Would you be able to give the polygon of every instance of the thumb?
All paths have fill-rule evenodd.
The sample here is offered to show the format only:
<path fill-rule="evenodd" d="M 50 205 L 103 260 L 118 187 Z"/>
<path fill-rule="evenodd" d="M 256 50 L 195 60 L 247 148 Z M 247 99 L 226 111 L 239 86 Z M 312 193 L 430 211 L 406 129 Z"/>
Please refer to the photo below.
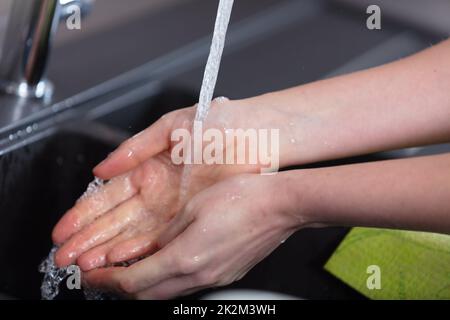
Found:
<path fill-rule="evenodd" d="M 169 117 L 162 117 L 149 127 L 138 134 L 122 143 L 117 149 L 104 160 L 94 168 L 94 175 L 98 177 L 106 180 L 122 174 L 133 169 L 151 157 L 170 148 L 170 133 L 172 122 Z"/>

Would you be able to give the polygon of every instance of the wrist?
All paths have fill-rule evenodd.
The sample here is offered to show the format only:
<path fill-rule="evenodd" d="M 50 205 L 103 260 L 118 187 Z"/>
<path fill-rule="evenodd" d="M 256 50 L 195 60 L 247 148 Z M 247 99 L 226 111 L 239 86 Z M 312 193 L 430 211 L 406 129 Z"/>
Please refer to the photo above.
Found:
<path fill-rule="evenodd" d="M 298 230 L 302 228 L 307 227 L 315 223 L 313 218 L 312 211 L 309 205 L 306 192 L 302 192 L 303 184 L 299 183 L 298 182 L 303 174 L 295 171 L 284 171 L 268 176 L 268 189 L 267 194 L 276 195 L 276 196 L 267 197 L 266 208 L 270 208 L 269 211 L 276 212 L 281 222 L 281 227 L 284 229 Z"/>
<path fill-rule="evenodd" d="M 269 130 L 274 129 L 279 131 L 278 147 L 279 164 L 281 168 L 313 162 L 322 160 L 322 158 L 328 158 L 327 154 L 332 152 L 333 146 L 328 133 L 325 134 L 323 123 L 326 119 L 320 109 L 312 107 L 314 103 L 307 96 L 305 92 L 304 85 L 293 89 L 269 93 L 259 96 L 237 101 L 238 106 L 245 114 L 245 126 L 250 128 L 254 127 Z"/>
<path fill-rule="evenodd" d="M 321 227 L 326 225 L 318 214 L 319 210 L 317 209 L 318 205 L 316 197 L 319 191 L 319 187 L 314 170 L 290 170 L 288 171 L 283 171 L 276 175 L 279 181 L 278 185 L 278 189 L 282 191 L 286 200 L 280 208 L 282 209 L 284 213 L 290 217 L 293 226 L 298 229 L 308 227 Z"/>

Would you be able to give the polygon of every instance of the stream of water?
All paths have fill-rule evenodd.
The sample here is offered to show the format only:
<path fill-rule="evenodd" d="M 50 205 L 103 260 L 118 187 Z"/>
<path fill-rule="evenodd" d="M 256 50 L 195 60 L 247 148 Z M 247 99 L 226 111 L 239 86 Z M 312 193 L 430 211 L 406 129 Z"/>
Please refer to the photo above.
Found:
<path fill-rule="evenodd" d="M 198 104 L 196 113 L 195 120 L 201 122 L 205 120 L 209 111 L 216 84 L 226 37 L 228 27 L 231 15 L 234 0 L 220 0 L 215 25 L 211 47 L 204 73 L 204 75 Z"/>
<path fill-rule="evenodd" d="M 206 65 L 195 117 L 193 125 L 193 129 L 195 132 L 197 126 L 201 126 L 206 119 L 209 111 L 214 93 L 220 67 L 222 55 L 225 43 L 227 31 L 233 6 L 234 0 L 220 0 L 214 30 L 210 51 Z M 181 203 L 184 203 L 184 199 L 187 195 L 190 183 L 191 175 L 191 167 L 184 166 L 182 173 L 179 194 L 179 199 Z M 190 153 L 187 157 L 192 157 Z"/>

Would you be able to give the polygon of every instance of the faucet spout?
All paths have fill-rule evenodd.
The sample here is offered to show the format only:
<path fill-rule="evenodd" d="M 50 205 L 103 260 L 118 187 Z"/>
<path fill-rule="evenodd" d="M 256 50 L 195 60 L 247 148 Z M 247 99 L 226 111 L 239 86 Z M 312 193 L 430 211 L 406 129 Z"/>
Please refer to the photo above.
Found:
<path fill-rule="evenodd" d="M 93 4 L 93 0 L 13 0 L 11 6 L 5 38 L 3 45 L 2 58 L 0 64 L 0 92 L 23 98 L 34 98 L 50 100 L 53 90 L 52 84 L 45 78 L 46 68 L 51 48 L 52 40 L 60 20 L 66 18 L 70 13 L 71 8 L 75 5 L 80 9 L 81 15 L 86 15 L 90 10 Z"/>
<path fill-rule="evenodd" d="M 2 53 L 2 60 L 0 64 L 0 74 L 1 88 L 7 93 L 26 98 L 48 98 L 52 93 L 52 85 L 45 78 L 46 67 L 52 39 L 57 27 L 59 19 L 59 0 L 14 0 L 12 5 Z"/>

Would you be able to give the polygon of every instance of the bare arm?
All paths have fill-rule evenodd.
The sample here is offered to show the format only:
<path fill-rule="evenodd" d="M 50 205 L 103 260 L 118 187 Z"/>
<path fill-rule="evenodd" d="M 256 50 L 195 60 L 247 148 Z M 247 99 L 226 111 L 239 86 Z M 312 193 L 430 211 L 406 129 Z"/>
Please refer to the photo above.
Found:
<path fill-rule="evenodd" d="M 215 102 L 208 116 L 206 126 L 220 129 L 225 126 L 231 128 L 280 129 L 280 163 L 283 167 L 392 149 L 450 141 L 450 39 L 429 49 L 407 58 L 379 67 L 359 72 L 242 100 L 236 100 L 219 103 Z M 170 131 L 180 127 L 183 121 L 192 122 L 193 108 L 185 108 L 171 114 L 148 128 L 137 138 L 127 141 L 104 162 L 95 168 L 95 174 L 106 179 L 119 175 L 136 167 L 156 154 L 170 147 Z M 248 170 L 237 170 L 233 173 L 253 172 L 254 168 Z M 133 157 L 128 157 L 131 149 Z"/>
<path fill-rule="evenodd" d="M 319 169 L 290 171 L 282 174 L 287 181 L 290 189 L 295 191 L 291 197 L 293 212 L 298 212 L 301 221 L 305 220 L 309 223 L 323 225 L 360 226 L 417 230 L 450 233 L 450 154 L 443 155 L 377 162 Z"/>
<path fill-rule="evenodd" d="M 260 106 L 269 107 L 273 123 L 266 123 L 274 127 L 280 127 L 282 165 L 291 165 L 331 159 L 385 150 L 450 141 L 450 41 L 446 41 L 436 46 L 412 56 L 387 65 L 278 92 L 268 94 L 238 102 L 240 107 L 247 105 L 255 109 Z M 290 142 L 293 138 L 297 142 L 294 148 Z"/>

